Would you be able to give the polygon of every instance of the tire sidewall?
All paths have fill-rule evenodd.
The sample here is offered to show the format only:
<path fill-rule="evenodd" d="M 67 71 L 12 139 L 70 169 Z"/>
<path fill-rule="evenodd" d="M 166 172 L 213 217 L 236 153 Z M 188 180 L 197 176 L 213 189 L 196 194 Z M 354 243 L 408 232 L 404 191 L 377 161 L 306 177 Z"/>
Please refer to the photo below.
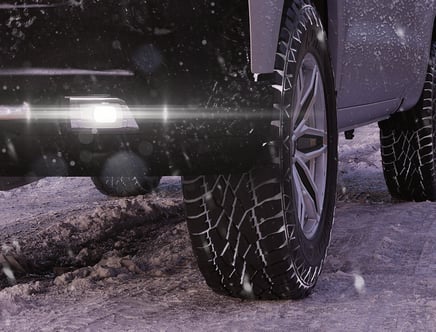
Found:
<path fill-rule="evenodd" d="M 429 67 L 427 75 L 431 77 L 428 89 L 431 91 L 431 112 L 432 134 L 432 148 L 433 158 L 432 181 L 432 186 L 430 196 L 429 198 L 433 201 L 436 201 L 436 97 L 435 99 L 436 93 L 436 41 L 433 41 L 431 51 L 430 58 Z M 424 89 L 428 88 L 426 86 L 425 85 Z"/>

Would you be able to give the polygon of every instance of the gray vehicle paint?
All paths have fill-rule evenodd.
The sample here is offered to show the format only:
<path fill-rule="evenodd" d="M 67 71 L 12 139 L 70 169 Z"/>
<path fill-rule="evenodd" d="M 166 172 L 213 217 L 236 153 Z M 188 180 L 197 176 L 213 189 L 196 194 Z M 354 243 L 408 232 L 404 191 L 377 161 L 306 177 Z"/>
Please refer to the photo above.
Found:
<path fill-rule="evenodd" d="M 336 82 L 338 113 L 338 127 L 342 131 L 372 122 L 384 119 L 396 111 L 410 109 L 416 104 L 422 91 L 429 56 L 435 13 L 435 0 L 412 1 L 408 0 L 391 0 L 387 1 L 371 0 L 366 1 L 354 0 L 328 0 L 328 17 L 329 45 Z M 256 73 L 265 73 L 273 71 L 276 44 L 281 18 L 283 0 L 250 0 L 252 56 L 252 70 Z"/>
<path fill-rule="evenodd" d="M 274 68 L 275 54 L 277 46 L 284 0 L 249 0 L 250 20 L 251 54 L 251 68 L 253 73 L 268 73 L 272 72 Z"/>

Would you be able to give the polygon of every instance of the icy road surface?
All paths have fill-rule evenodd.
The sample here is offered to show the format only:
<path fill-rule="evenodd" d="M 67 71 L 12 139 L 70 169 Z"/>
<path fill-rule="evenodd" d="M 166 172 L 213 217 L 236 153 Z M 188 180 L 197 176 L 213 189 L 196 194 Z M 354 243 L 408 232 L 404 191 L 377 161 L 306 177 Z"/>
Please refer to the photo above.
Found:
<path fill-rule="evenodd" d="M 340 140 L 340 173 L 337 214 L 332 243 L 326 265 L 313 295 L 304 301 L 256 302 L 239 300 L 217 295 L 208 289 L 196 267 L 183 218 L 179 178 L 165 178 L 159 192 L 149 196 L 127 199 L 109 199 L 97 192 L 89 179 L 47 179 L 7 193 L 0 193 L 0 259 L 4 272 L 0 279 L 0 331 L 78 330 L 101 331 L 175 330 L 263 330 L 288 331 L 292 328 L 311 331 L 373 331 L 384 330 L 407 331 L 436 331 L 436 203 L 392 203 L 385 187 L 380 163 L 377 127 L 373 125 L 357 131 L 355 141 Z"/>

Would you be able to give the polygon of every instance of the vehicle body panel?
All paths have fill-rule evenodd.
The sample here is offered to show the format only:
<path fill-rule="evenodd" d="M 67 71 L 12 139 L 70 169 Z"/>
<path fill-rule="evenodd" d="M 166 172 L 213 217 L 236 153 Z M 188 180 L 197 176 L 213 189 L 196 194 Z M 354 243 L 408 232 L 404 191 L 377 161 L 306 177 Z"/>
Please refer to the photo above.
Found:
<path fill-rule="evenodd" d="M 329 45 L 336 82 L 339 130 L 343 131 L 372 122 L 384 119 L 396 111 L 410 109 L 416 104 L 420 96 L 424 82 L 430 50 L 433 27 L 435 15 L 435 4 L 433 0 L 412 1 L 406 0 L 390 1 L 327 0 L 328 18 Z M 280 25 L 281 15 L 272 16 L 272 11 L 283 4 L 280 0 L 263 2 L 259 0 L 250 0 L 251 8 L 251 20 L 257 24 L 252 24 L 252 71 L 258 73 L 273 72 L 275 54 L 267 42 L 277 43 L 277 30 Z M 259 13 L 268 13 L 263 16 Z"/>
<path fill-rule="evenodd" d="M 278 41 L 280 26 L 282 15 L 284 0 L 249 0 L 250 20 L 251 55 L 251 69 L 253 73 L 261 74 L 262 73 L 271 73 L 274 68 L 275 55 Z"/>
<path fill-rule="evenodd" d="M 332 53 L 336 79 L 339 125 L 342 129 L 360 125 L 387 117 L 401 108 L 405 110 L 409 109 L 415 105 L 421 94 L 429 58 L 432 29 L 427 28 L 433 25 L 434 18 L 433 1 L 371 1 L 343 0 L 335 3 L 329 10 L 335 10 L 337 18 L 336 22 L 329 21 L 336 27 L 335 34 L 328 36 L 336 40 L 332 45 L 338 45 Z M 370 105 L 374 108 L 373 112 L 366 112 L 364 105 Z M 385 107 L 391 100 L 391 107 Z"/>

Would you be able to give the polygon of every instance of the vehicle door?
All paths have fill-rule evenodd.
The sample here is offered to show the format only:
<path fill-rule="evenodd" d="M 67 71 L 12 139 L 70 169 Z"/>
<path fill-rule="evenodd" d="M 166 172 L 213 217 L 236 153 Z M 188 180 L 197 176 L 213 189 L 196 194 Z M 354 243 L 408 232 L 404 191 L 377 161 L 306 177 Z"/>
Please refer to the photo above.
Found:
<path fill-rule="evenodd" d="M 419 97 L 421 87 L 416 87 L 417 83 L 425 77 L 433 20 L 433 0 L 419 0 L 415 1 L 405 0 L 338 0 L 329 2 L 329 9 L 330 15 L 337 16 L 337 24 L 330 22 L 330 27 L 333 32 L 333 49 L 332 53 L 336 74 L 336 82 L 338 94 L 338 109 L 344 109 L 364 105 L 392 101 L 394 105 L 403 98 L 410 99 L 405 103 L 413 104 Z M 414 89 L 414 93 L 406 94 L 408 87 Z M 370 118 L 378 114 L 368 114 Z"/>

